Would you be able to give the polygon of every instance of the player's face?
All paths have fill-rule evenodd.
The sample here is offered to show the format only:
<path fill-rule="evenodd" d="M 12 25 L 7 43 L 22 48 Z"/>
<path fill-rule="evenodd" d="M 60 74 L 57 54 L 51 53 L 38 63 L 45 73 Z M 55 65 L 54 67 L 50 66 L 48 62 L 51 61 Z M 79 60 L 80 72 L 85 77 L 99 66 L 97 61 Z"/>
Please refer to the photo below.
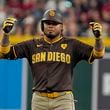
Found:
<path fill-rule="evenodd" d="M 63 29 L 63 25 L 57 22 L 53 21 L 45 21 L 44 24 L 44 33 L 48 38 L 52 38 L 51 39 L 56 37 L 61 34 L 61 33 Z"/>

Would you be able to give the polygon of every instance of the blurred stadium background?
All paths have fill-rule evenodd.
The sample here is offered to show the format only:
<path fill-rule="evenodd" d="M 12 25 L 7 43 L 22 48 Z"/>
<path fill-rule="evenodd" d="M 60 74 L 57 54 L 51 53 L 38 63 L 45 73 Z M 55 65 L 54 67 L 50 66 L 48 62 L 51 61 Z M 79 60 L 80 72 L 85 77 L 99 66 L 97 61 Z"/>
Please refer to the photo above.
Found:
<path fill-rule="evenodd" d="M 79 101 L 76 104 L 76 110 L 110 110 L 110 0 L 0 0 L 0 40 L 3 34 L 2 29 L 2 24 L 4 20 L 8 17 L 12 16 L 17 18 L 17 21 L 10 38 L 12 45 L 25 40 L 31 39 L 34 37 L 38 37 L 43 34 L 40 29 L 40 20 L 45 10 L 50 8 L 54 8 L 58 10 L 63 14 L 64 18 L 64 35 L 70 37 L 74 37 L 93 46 L 94 42 L 94 38 L 91 30 L 89 26 L 89 22 L 94 21 L 100 22 L 103 27 L 103 37 L 106 48 L 106 54 L 104 58 L 100 60 L 96 61 L 91 65 L 89 65 L 85 62 L 80 62 L 77 66 L 74 71 L 75 72 L 73 80 L 73 90 L 75 95 L 75 99 Z M 31 92 L 32 84 L 32 78 L 31 74 L 30 69 L 26 60 L 24 59 L 20 60 L 11 61 L 5 60 L 0 60 L 0 110 L 31 110 L 31 98 L 32 90 Z"/>

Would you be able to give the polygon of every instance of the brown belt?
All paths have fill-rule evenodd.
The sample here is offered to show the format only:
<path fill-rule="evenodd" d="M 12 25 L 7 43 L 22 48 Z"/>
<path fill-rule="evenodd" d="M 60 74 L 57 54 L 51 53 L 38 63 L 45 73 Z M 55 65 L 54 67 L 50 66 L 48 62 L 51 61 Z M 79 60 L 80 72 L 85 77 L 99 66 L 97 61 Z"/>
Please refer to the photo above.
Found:
<path fill-rule="evenodd" d="M 56 98 L 63 95 L 67 94 L 71 94 L 73 92 L 71 91 L 66 91 L 62 92 L 53 92 L 49 93 L 43 92 L 35 92 L 39 95 L 45 97 L 52 98 Z"/>

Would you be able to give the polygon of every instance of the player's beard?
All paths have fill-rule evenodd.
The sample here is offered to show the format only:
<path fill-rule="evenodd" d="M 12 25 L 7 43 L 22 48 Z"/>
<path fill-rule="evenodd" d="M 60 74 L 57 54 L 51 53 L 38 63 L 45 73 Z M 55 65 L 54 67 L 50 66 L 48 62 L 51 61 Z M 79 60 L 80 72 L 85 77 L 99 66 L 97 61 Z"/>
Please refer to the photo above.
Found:
<path fill-rule="evenodd" d="M 60 35 L 58 34 L 60 33 L 55 34 L 49 33 L 45 33 L 44 31 L 44 33 L 48 38 L 52 39 Z"/>

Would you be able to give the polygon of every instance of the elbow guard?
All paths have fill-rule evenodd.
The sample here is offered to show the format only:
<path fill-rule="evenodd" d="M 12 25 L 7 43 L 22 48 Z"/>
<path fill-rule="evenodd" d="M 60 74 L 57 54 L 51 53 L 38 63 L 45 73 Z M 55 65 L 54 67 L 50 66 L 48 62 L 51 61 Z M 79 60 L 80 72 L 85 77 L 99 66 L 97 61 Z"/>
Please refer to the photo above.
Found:
<path fill-rule="evenodd" d="M 94 49 L 93 50 L 93 56 L 96 58 L 102 58 L 104 56 L 105 52 L 105 48 L 101 49 L 103 50 L 98 51 Z"/>
<path fill-rule="evenodd" d="M 1 46 L 0 44 L 0 53 L 5 54 L 7 54 L 10 50 L 10 45 L 6 46 Z"/>

